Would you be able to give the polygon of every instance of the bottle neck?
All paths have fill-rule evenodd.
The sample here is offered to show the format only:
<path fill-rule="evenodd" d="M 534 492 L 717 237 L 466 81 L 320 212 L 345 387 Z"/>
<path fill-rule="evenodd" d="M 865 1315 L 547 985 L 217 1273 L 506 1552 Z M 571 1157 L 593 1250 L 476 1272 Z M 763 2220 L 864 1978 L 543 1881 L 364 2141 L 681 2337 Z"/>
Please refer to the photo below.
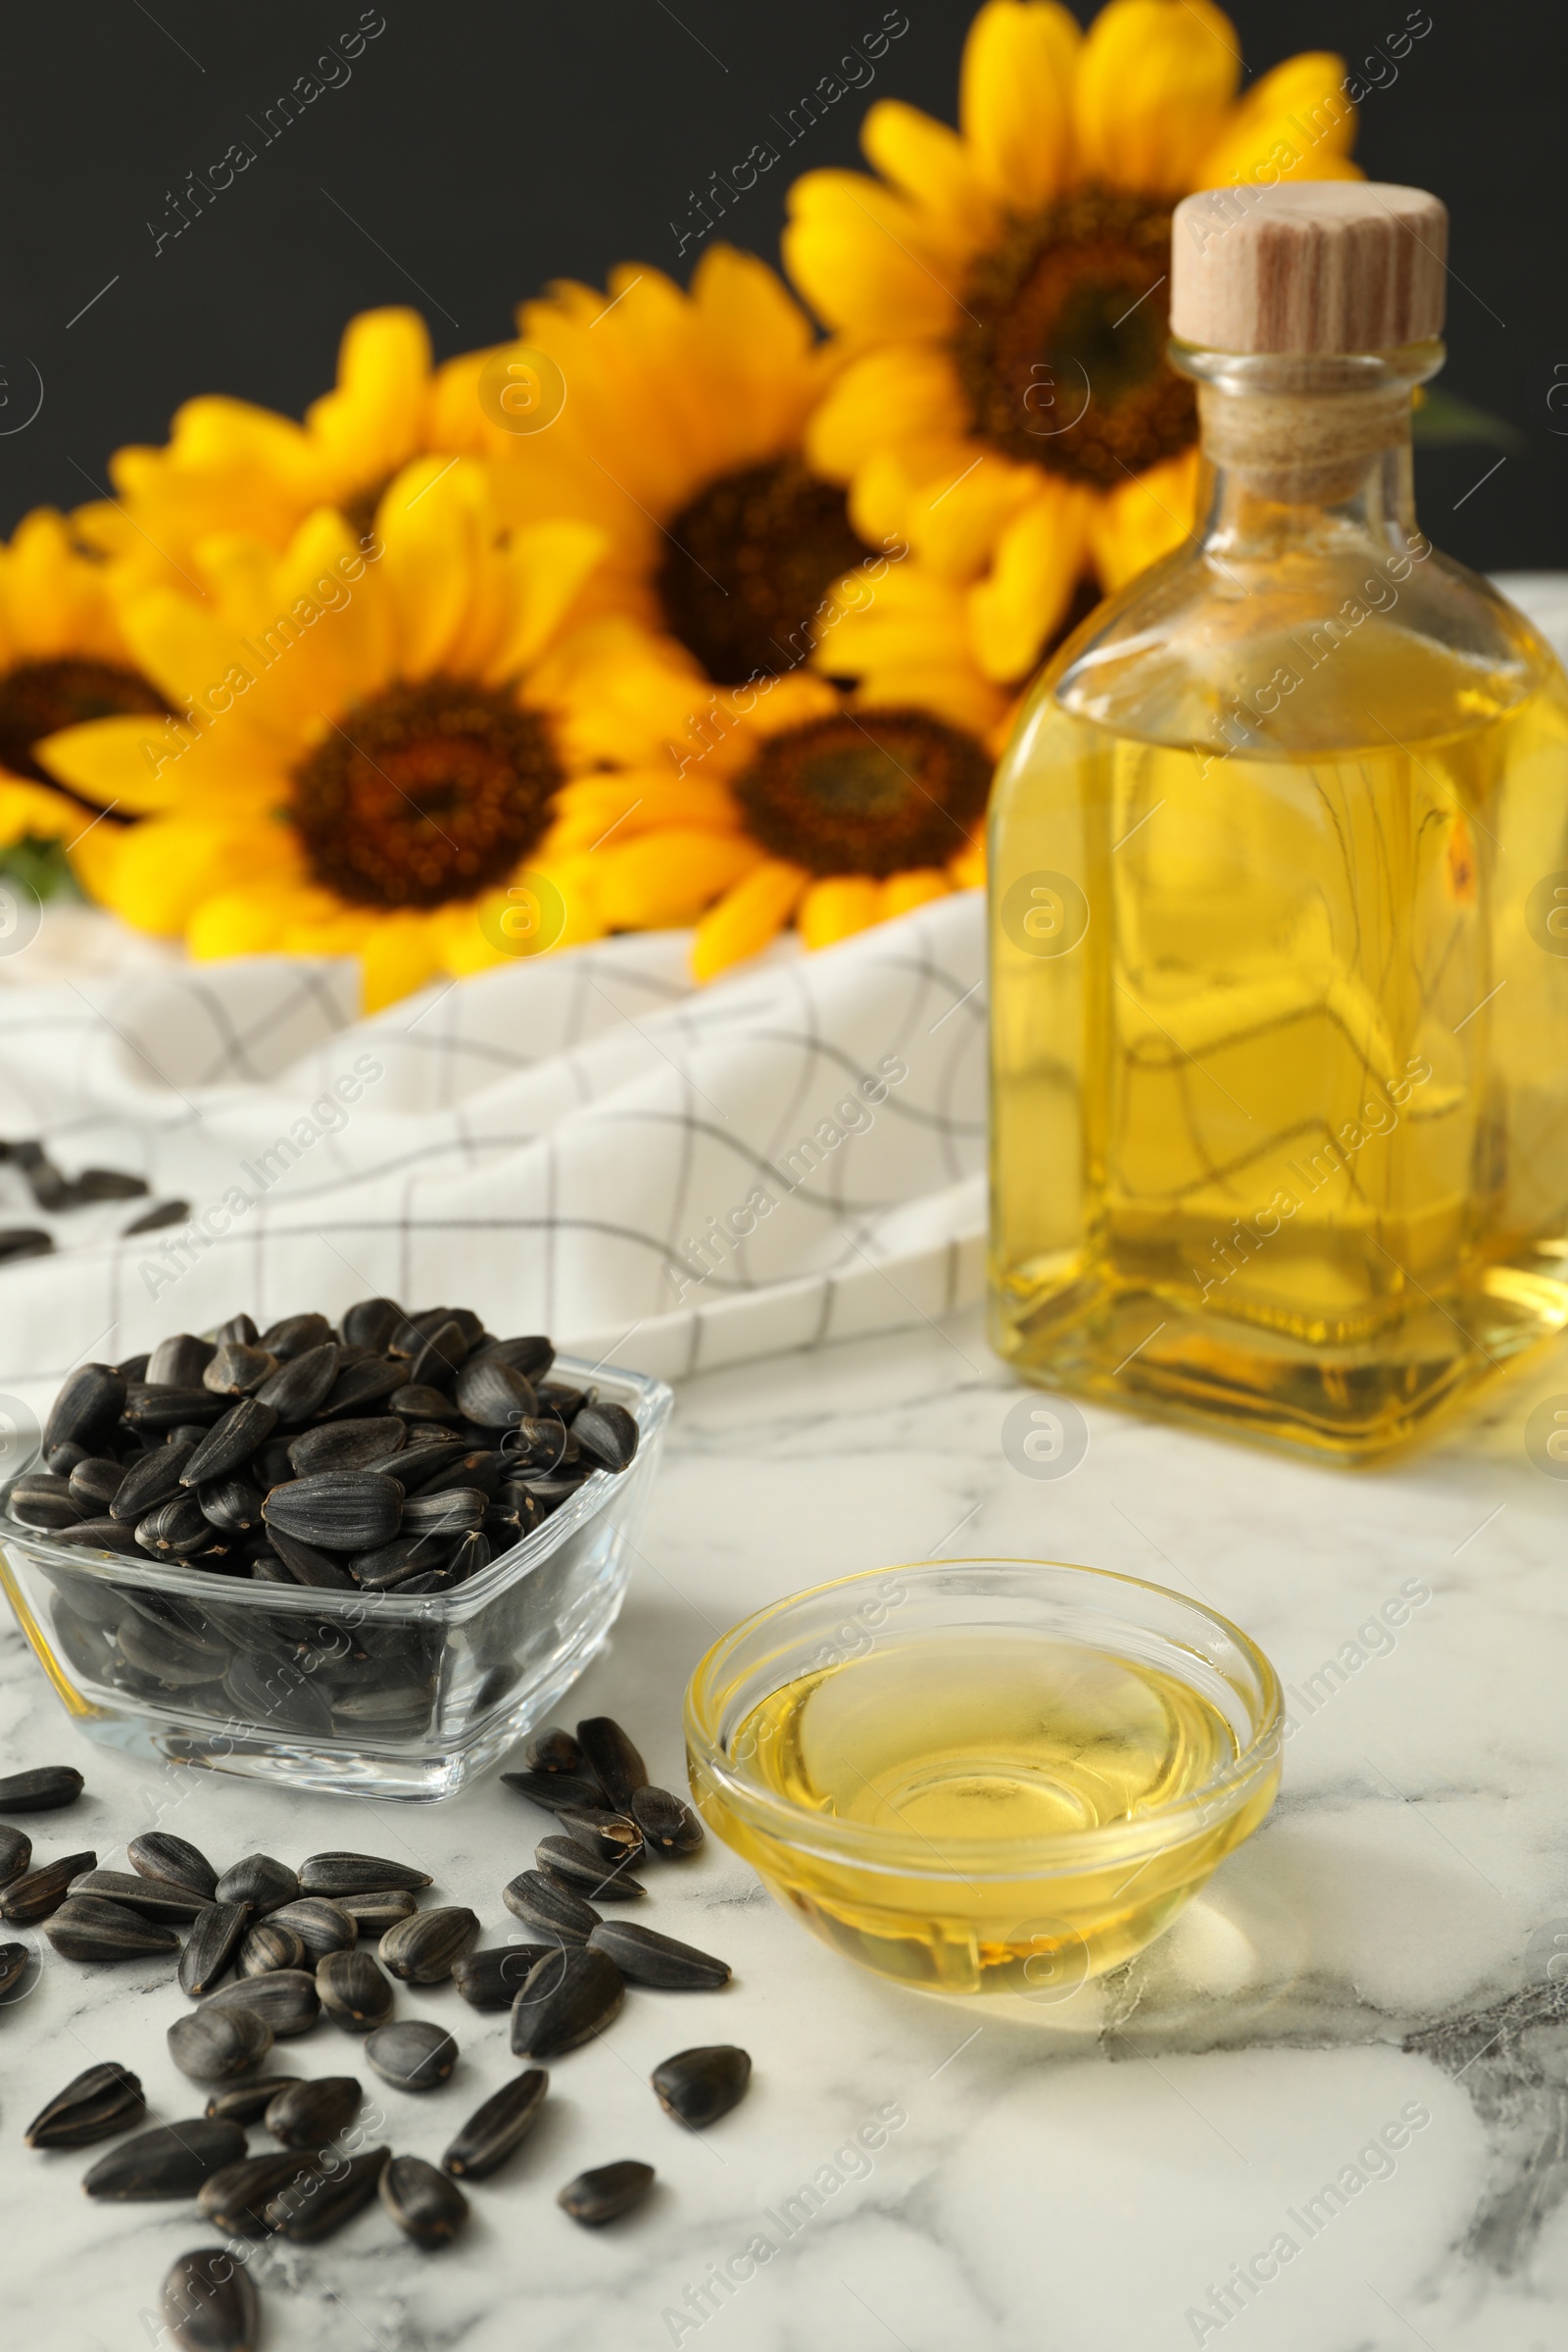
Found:
<path fill-rule="evenodd" d="M 1203 466 L 1199 502 L 1200 544 L 1221 558 L 1341 548 L 1355 542 L 1404 552 L 1421 543 L 1414 509 L 1410 427 L 1413 391 L 1442 366 L 1443 346 L 1430 342 L 1394 353 L 1301 357 L 1236 355 L 1173 346 L 1173 364 L 1198 380 Z"/>

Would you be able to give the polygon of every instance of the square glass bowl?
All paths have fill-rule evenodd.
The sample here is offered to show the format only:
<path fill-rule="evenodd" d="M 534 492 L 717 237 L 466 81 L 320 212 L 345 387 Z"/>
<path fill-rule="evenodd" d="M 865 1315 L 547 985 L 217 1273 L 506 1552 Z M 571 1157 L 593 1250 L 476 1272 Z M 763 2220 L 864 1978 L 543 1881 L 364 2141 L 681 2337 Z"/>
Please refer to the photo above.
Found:
<path fill-rule="evenodd" d="M 177 1564 L 93 1556 L 17 1522 L 0 1503 L 0 1579 L 20 1623 L 68 1711 L 87 1738 L 133 1755 L 174 1761 L 331 1793 L 413 1799 L 447 1797 L 491 1765 L 553 1708 L 606 1640 L 622 1601 L 673 1398 L 669 1386 L 653 1378 L 559 1357 L 556 1370 L 626 1407 L 639 1424 L 638 1453 L 623 1473 L 596 1472 L 533 1534 L 450 1593 L 404 1596 L 279 1586 Z"/>

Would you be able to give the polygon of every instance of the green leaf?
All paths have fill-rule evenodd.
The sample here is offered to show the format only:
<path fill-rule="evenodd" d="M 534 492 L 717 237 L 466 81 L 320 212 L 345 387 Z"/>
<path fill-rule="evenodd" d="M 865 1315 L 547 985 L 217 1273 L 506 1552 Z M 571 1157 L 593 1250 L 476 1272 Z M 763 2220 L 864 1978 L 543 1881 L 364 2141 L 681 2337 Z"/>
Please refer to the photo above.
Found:
<path fill-rule="evenodd" d="M 1523 436 L 1511 423 L 1480 409 L 1453 394 L 1441 390 L 1427 392 L 1413 412 L 1412 436 L 1416 443 L 1436 446 L 1471 443 L 1489 444 L 1512 451 L 1523 446 Z"/>
<path fill-rule="evenodd" d="M 12 876 L 43 901 L 54 899 L 80 903 L 85 899 L 66 857 L 64 846 L 59 840 L 27 837 L 0 850 L 0 874 Z"/>

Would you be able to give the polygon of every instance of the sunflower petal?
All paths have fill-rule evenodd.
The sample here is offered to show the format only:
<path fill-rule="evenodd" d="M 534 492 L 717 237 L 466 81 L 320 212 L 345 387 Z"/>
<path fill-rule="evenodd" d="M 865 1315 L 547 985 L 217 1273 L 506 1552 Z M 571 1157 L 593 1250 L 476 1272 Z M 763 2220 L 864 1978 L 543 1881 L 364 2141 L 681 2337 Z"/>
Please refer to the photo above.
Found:
<path fill-rule="evenodd" d="M 963 256 L 933 238 L 928 219 L 895 192 L 866 176 L 838 171 L 818 171 L 802 175 L 790 191 L 791 220 L 781 245 L 789 273 L 825 322 L 864 337 L 939 336 L 951 331 L 960 318 L 957 296 L 964 273 Z"/>
<path fill-rule="evenodd" d="M 368 487 L 406 463 L 419 449 L 425 427 L 431 360 L 429 336 L 421 316 L 411 308 L 391 307 L 363 313 L 350 321 L 341 341 L 337 386 L 306 411 L 306 429 L 337 463 L 344 490 Z"/>
<path fill-rule="evenodd" d="M 592 523 L 560 518 L 513 533 L 504 556 L 510 613 L 485 663 L 484 672 L 496 680 L 511 677 L 534 662 L 560 628 L 577 595 L 608 550 L 608 534 Z"/>
<path fill-rule="evenodd" d="M 376 511 L 376 533 L 383 547 L 379 573 L 395 612 L 397 669 L 408 679 L 423 678 L 439 668 L 468 616 L 481 542 L 479 509 L 482 478 L 473 461 L 427 457 L 407 466 L 388 488 Z"/>
<path fill-rule="evenodd" d="M 990 576 L 969 591 L 968 608 L 975 651 L 984 675 L 999 682 L 1019 679 L 1033 666 L 1044 643 L 1065 615 L 1085 562 L 1092 503 L 1087 494 L 1045 476 L 1036 499 L 1006 527 L 999 543 Z"/>
<path fill-rule="evenodd" d="M 369 1015 L 418 989 L 443 968 L 441 937 L 431 914 L 410 912 L 386 915 L 373 923 L 361 945 L 363 1010 Z"/>
<path fill-rule="evenodd" d="M 815 468 L 829 478 L 847 481 L 866 463 L 891 444 L 909 456 L 929 443 L 939 451 L 961 446 L 967 410 L 955 364 L 947 351 L 929 345 L 900 342 L 856 358 L 828 388 L 807 430 L 807 455 Z"/>
<path fill-rule="evenodd" d="M 978 13 L 966 38 L 961 69 L 959 117 L 964 136 L 973 150 L 977 174 L 996 201 L 1017 215 L 1046 206 L 1067 185 L 1072 166 L 1072 90 L 1081 44 L 1080 30 L 1066 9 L 1046 0 L 990 0 Z"/>
<path fill-rule="evenodd" d="M 598 853 L 593 895 L 608 929 L 677 928 L 694 922 L 712 901 L 762 860 L 764 853 L 743 835 L 672 828 Z"/>
<path fill-rule="evenodd" d="M 1200 469 L 1200 452 L 1195 450 L 1166 461 L 1121 486 L 1092 511 L 1089 527 L 1089 545 L 1096 571 L 1109 594 L 1183 542 L 1194 527 L 1196 495 Z"/>
<path fill-rule="evenodd" d="M 908 869 L 888 877 L 881 885 L 877 921 L 889 920 L 951 894 L 952 884 L 947 873 L 938 868 Z"/>
<path fill-rule="evenodd" d="M 180 935 L 203 901 L 293 864 L 296 855 L 292 837 L 284 827 L 238 826 L 153 816 L 120 834 L 112 871 L 99 894 L 113 909 L 137 928 L 163 935 Z"/>
<path fill-rule="evenodd" d="M 699 983 L 707 983 L 733 964 L 760 953 L 788 923 L 809 880 L 806 870 L 784 860 L 770 859 L 757 866 L 717 902 L 698 923 L 692 951 L 692 970 Z"/>
<path fill-rule="evenodd" d="M 862 150 L 884 177 L 912 203 L 934 218 L 938 232 L 975 252 L 997 235 L 1003 219 L 997 193 L 982 182 L 972 152 L 951 128 L 902 101 L 887 99 L 872 105 L 860 131 Z"/>
<path fill-rule="evenodd" d="M 1194 177 L 1196 187 L 1265 186 L 1277 178 L 1315 179 L 1360 176 L 1347 155 L 1356 130 L 1356 110 L 1343 90 L 1346 77 L 1343 60 L 1329 53 L 1305 53 L 1290 59 L 1253 82 L 1223 125 Z"/>
<path fill-rule="evenodd" d="M 29 837 L 37 839 L 68 839 L 84 831 L 94 821 L 85 814 L 79 805 L 36 782 L 13 779 L 0 771 L 0 846 L 9 846 Z"/>
<path fill-rule="evenodd" d="M 797 913 L 797 926 L 807 950 L 823 949 L 873 925 L 879 918 L 881 884 L 868 877 L 850 875 L 822 878 L 808 886 Z"/>
<path fill-rule="evenodd" d="M 171 809 L 182 801 L 186 779 L 181 766 L 199 740 L 194 731 L 173 721 L 140 716 L 117 716 L 65 728 L 34 746 L 35 758 L 61 782 L 94 803 L 132 815 Z"/>
<path fill-rule="evenodd" d="M 1211 0 L 1109 0 L 1089 29 L 1079 66 L 1074 110 L 1079 162 L 1085 176 L 1115 188 L 1177 195 L 1191 187 L 1204 155 L 1214 146 L 1241 72 L 1241 57 L 1233 26 Z"/>

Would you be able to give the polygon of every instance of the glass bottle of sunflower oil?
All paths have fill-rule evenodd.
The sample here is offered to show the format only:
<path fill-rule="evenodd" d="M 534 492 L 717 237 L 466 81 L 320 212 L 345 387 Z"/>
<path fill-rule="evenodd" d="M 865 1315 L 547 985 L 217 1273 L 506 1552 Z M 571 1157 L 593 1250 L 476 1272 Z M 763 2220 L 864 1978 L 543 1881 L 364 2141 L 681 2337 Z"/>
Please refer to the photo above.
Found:
<path fill-rule="evenodd" d="M 1329 181 L 1193 196 L 1176 213 L 1172 271 L 1173 360 L 1198 382 L 1206 467 L 1198 535 L 1100 609 L 1062 648 L 1031 693 L 999 774 L 992 814 L 993 1337 L 1024 1377 L 1362 1459 L 1396 1444 L 1495 1367 L 1568 1321 L 1568 680 L 1525 619 L 1480 580 L 1436 553 L 1414 523 L 1409 433 L 1413 390 L 1440 367 L 1446 215 L 1418 190 Z"/>

